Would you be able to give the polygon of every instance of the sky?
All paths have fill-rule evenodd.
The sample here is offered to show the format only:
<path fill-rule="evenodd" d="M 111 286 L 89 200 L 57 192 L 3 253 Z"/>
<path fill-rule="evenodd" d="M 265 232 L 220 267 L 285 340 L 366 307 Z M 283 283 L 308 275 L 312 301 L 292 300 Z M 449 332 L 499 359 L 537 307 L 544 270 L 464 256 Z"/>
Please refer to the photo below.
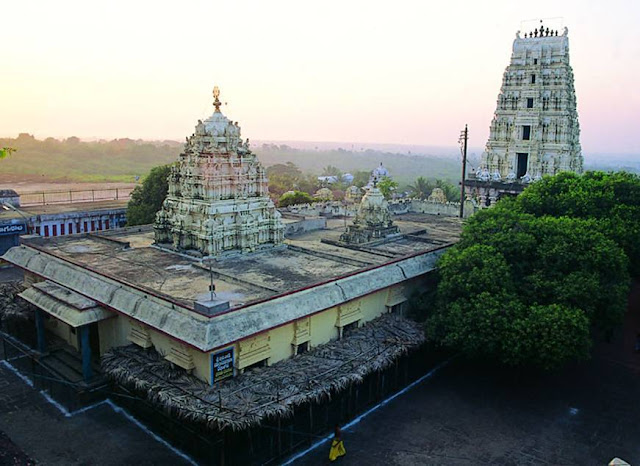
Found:
<path fill-rule="evenodd" d="M 41 139 L 48 137 L 179 139 L 191 134 L 198 119 L 206 118 L 212 111 L 212 86 L 220 86 L 224 113 L 242 126 L 242 135 L 253 140 L 335 141 L 454 146 L 465 123 L 469 125 L 471 146 L 484 146 L 516 31 L 524 20 L 559 17 L 568 28 L 584 153 L 640 153 L 638 132 L 640 119 L 640 2 L 634 0 L 518 1 L 434 1 L 266 0 L 152 1 L 28 1 L 0 0 L 3 21 L 0 43 L 0 137 L 14 137 L 25 131 Z"/>

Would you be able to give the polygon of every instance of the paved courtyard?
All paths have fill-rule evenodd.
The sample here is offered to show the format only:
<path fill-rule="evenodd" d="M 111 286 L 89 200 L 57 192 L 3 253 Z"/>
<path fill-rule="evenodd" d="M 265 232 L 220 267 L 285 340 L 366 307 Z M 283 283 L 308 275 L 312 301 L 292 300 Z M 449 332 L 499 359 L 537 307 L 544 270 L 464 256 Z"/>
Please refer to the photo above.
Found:
<path fill-rule="evenodd" d="M 598 343 L 593 360 L 549 376 L 530 373 L 506 373 L 496 368 L 459 361 L 455 361 L 428 380 L 376 411 L 343 434 L 347 455 L 334 464 L 353 465 L 474 465 L 478 464 L 523 465 L 605 465 L 616 455 L 632 464 L 640 464 L 640 355 L 633 352 L 636 332 L 640 329 L 639 290 L 637 285 L 632 295 L 633 312 L 627 314 L 625 335 L 620 332 L 611 344 Z M 329 445 L 325 444 L 295 463 L 300 466 L 328 464 Z"/>
<path fill-rule="evenodd" d="M 5 366 L 0 363 L 0 451 L 0 465 L 24 465 L 31 464 L 56 465 L 185 465 L 190 464 L 129 420 L 122 414 L 116 412 L 106 403 L 85 412 L 67 418 L 37 391 L 29 386 Z"/>

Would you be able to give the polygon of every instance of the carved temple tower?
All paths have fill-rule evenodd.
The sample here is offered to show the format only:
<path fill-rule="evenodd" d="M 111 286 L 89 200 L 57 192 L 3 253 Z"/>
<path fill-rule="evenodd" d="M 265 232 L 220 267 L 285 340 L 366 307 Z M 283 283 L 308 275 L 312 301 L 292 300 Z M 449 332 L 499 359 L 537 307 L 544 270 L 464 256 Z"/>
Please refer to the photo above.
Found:
<path fill-rule="evenodd" d="M 244 143 L 240 136 L 240 127 L 225 117 L 220 110 L 219 90 L 216 86 L 213 91 L 215 112 L 203 122 L 199 120 L 194 133 L 187 140 L 178 161 L 172 168 L 169 178 L 168 193 L 154 225 L 156 243 L 161 246 L 202 256 L 215 256 L 229 252 L 249 252 L 283 243 L 283 227 L 280 214 L 268 196 L 268 183 L 265 171 L 255 154 L 250 151 L 248 140 Z"/>
<path fill-rule="evenodd" d="M 388 175 L 388 171 L 381 165 L 372 172 L 369 184 L 365 188 L 366 192 L 362 198 L 358 207 L 354 221 L 347 227 L 347 231 L 341 235 L 340 240 L 345 243 L 358 244 L 383 239 L 388 236 L 399 234 L 399 229 L 393 222 L 387 201 L 377 185 L 378 181 Z"/>
<path fill-rule="evenodd" d="M 477 197 L 483 207 L 498 200 L 501 195 L 520 193 L 528 183 L 538 180 L 545 175 L 553 175 L 562 171 L 583 172 L 583 160 L 579 139 L 580 132 L 577 113 L 573 71 L 570 65 L 568 31 L 566 27 L 561 35 L 542 26 L 521 37 L 519 30 L 514 41 L 510 64 L 505 70 L 496 110 L 490 128 L 490 135 L 475 180 L 469 180 L 467 194 Z"/>

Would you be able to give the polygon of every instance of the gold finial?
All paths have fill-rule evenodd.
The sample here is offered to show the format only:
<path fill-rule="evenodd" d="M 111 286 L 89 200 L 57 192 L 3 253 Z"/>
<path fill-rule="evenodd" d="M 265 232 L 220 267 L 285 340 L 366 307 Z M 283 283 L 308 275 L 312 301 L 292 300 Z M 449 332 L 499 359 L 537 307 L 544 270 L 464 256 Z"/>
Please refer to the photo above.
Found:
<path fill-rule="evenodd" d="M 214 86 L 213 91 L 214 102 L 213 104 L 215 108 L 215 112 L 220 112 L 220 109 L 221 103 L 219 99 L 220 91 L 218 87 L 219 86 Z"/>

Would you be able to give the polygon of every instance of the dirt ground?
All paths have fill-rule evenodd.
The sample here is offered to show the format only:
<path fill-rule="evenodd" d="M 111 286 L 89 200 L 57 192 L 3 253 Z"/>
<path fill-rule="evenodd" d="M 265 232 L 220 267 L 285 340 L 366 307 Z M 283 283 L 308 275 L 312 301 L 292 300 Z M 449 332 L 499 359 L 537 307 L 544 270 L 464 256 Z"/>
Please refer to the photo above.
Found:
<path fill-rule="evenodd" d="M 640 327 L 640 286 L 636 284 L 632 293 L 624 331 L 619 331 L 611 343 L 597 343 L 592 359 L 586 363 L 572 366 L 554 374 L 512 373 L 491 366 L 456 360 L 435 376 L 376 411 L 343 434 L 347 455 L 332 464 L 353 465 L 504 465 L 605 465 L 616 456 L 632 464 L 640 464 L 640 423 L 640 404 L 637 397 L 640 392 L 640 354 L 634 352 L 635 335 Z M 328 460 L 329 445 L 325 444 L 294 463 L 301 466 L 330 464 Z"/>

